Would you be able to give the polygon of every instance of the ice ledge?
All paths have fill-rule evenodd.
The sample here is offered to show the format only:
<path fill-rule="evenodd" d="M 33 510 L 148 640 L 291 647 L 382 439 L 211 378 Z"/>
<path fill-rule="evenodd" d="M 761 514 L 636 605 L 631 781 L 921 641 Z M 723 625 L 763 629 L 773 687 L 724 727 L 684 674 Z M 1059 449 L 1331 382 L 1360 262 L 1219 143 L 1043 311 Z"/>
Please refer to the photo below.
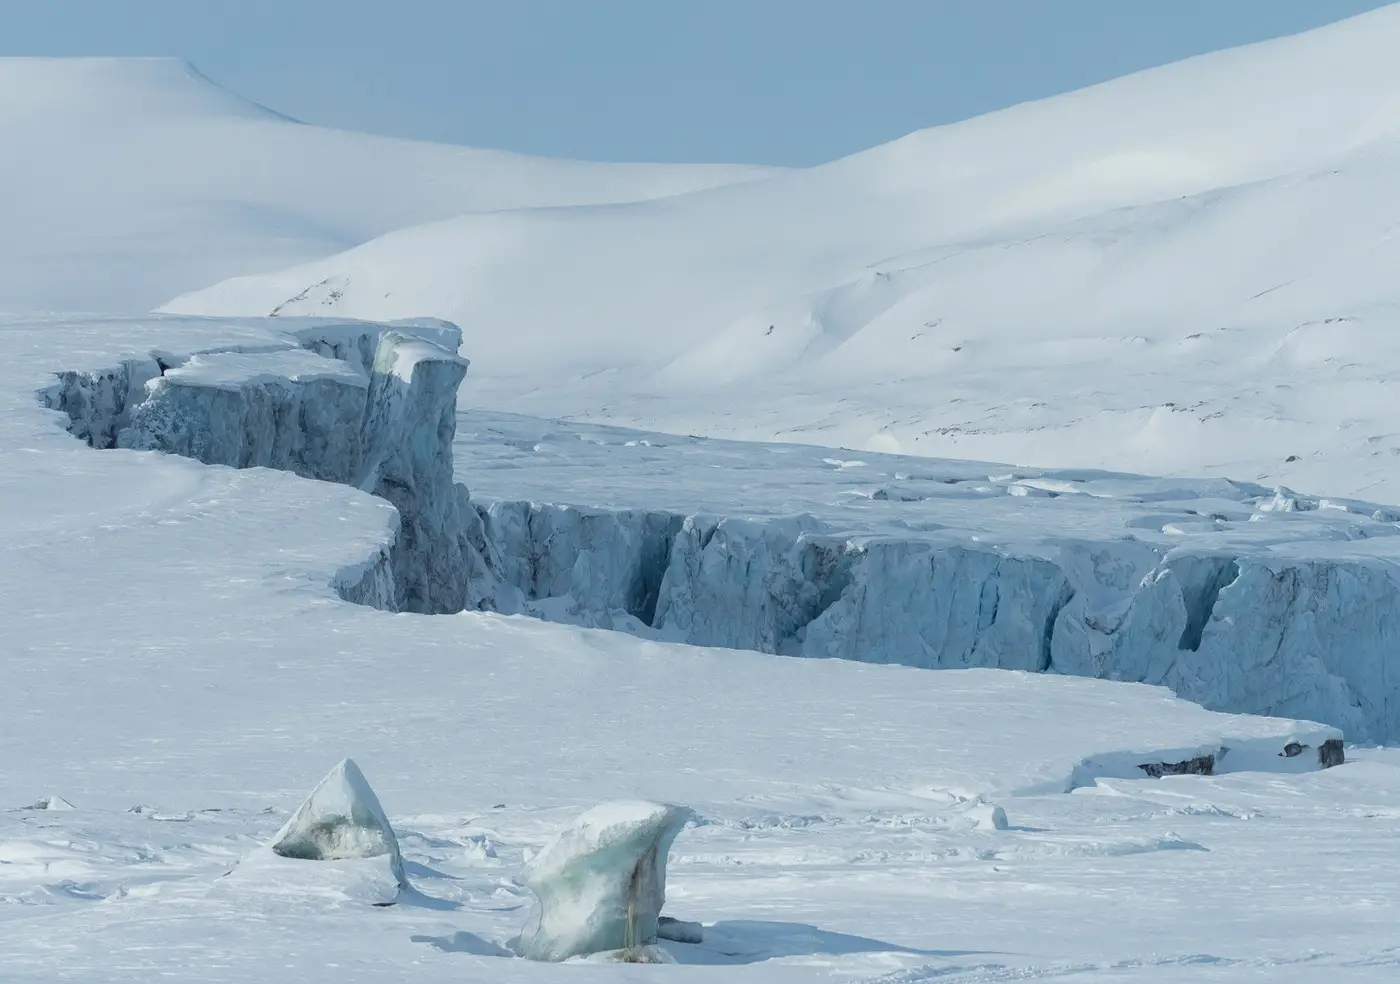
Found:
<path fill-rule="evenodd" d="M 903 537 L 840 534 L 813 517 L 751 521 L 651 510 L 604 510 L 504 501 L 482 510 L 452 476 L 456 394 L 468 365 L 455 354 L 457 330 L 441 323 L 398 326 L 331 323 L 297 327 L 285 344 L 133 359 L 105 372 L 64 372 L 43 399 L 68 415 L 72 432 L 98 448 L 156 449 L 233 467 L 264 466 L 366 489 L 397 506 L 400 528 L 392 546 L 335 579 L 342 598 L 376 607 L 434 614 L 488 607 L 670 640 L 784 654 L 937 668 L 996 667 L 1160 684 L 1209 708 L 1312 719 L 1343 728 L 1354 741 L 1400 739 L 1400 704 L 1387 662 L 1400 644 L 1400 597 L 1391 563 L 1251 553 L 1154 549 L 1139 542 L 1071 541 L 1051 555 L 912 533 Z"/>
<path fill-rule="evenodd" d="M 994 667 L 1158 684 L 1211 709 L 1319 720 L 1343 729 L 1352 741 L 1393 741 L 1400 737 L 1400 703 L 1390 661 L 1400 645 L 1400 593 L 1390 560 L 1334 559 L 1270 552 L 1169 549 L 1113 539 L 1062 541 L 1051 551 L 997 547 L 938 535 L 865 536 L 836 532 L 812 517 L 756 521 L 640 510 L 608 510 L 505 501 L 490 505 L 488 529 L 507 584 L 521 592 L 531 613 L 554 620 L 628 631 L 658 639 L 792 655 L 939 668 Z"/>
<path fill-rule="evenodd" d="M 317 325 L 294 330 L 285 345 L 205 351 L 183 356 L 159 353 L 98 372 L 64 372 L 42 396 L 48 405 L 69 415 L 71 431 L 94 447 L 162 451 L 235 468 L 266 467 L 293 472 L 302 477 L 355 486 L 390 501 L 399 512 L 399 529 L 392 547 L 337 577 L 335 587 L 349 601 L 395 610 L 442 614 L 488 604 L 493 585 L 482 521 L 464 488 L 453 483 L 451 461 L 457 391 L 469 364 L 455 354 L 458 331 L 443 322 L 389 326 L 362 323 Z"/>

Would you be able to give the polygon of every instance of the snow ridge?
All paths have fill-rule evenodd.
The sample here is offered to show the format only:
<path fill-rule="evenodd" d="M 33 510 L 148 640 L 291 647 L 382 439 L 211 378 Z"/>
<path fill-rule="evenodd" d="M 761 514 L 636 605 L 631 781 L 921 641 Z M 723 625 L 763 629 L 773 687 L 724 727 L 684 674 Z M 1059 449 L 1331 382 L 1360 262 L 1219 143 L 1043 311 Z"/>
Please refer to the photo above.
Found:
<path fill-rule="evenodd" d="M 834 530 L 813 516 L 766 520 L 502 501 L 483 509 L 454 478 L 452 458 L 456 393 L 468 364 L 453 354 L 459 337 L 453 325 L 324 325 L 297 333 L 298 348 L 128 360 L 110 371 L 64 373 L 45 399 L 70 416 L 72 432 L 97 447 L 156 449 L 235 467 L 264 466 L 360 487 L 394 503 L 401 523 L 393 548 L 340 579 L 342 598 L 376 607 L 430 614 L 487 608 L 701 645 L 932 668 L 996 667 L 1160 684 L 1208 708 L 1314 719 L 1342 728 L 1353 742 L 1400 738 L 1400 705 L 1387 660 L 1400 642 L 1399 593 L 1392 565 L 1382 561 L 1160 548 L 1136 541 L 1066 542 L 1053 558 L 977 542 L 950 542 L 919 533 L 877 536 Z"/>

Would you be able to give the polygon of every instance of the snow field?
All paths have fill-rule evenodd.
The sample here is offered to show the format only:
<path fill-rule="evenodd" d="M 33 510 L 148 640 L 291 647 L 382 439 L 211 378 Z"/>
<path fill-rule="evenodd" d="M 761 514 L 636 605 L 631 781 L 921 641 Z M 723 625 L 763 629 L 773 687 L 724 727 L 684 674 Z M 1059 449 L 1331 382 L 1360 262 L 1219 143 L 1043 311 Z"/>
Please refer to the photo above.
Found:
<path fill-rule="evenodd" d="M 306 324 L 102 319 L 6 323 L 0 398 L 7 684 L 0 692 L 4 747 L 0 939 L 13 980 L 143 980 L 162 974 L 241 982 L 289 972 L 309 979 L 379 979 L 409 966 L 424 979 L 536 980 L 556 972 L 501 955 L 526 916 L 518 864 L 580 810 L 603 799 L 648 798 L 691 805 L 700 819 L 677 836 L 667 890 L 676 914 L 707 924 L 703 944 L 660 943 L 682 968 L 595 966 L 579 973 L 801 980 L 828 970 L 856 980 L 1059 973 L 1069 964 L 1111 977 L 1127 965 L 1171 970 L 1207 952 L 1228 977 L 1325 951 L 1333 964 L 1386 965 L 1374 926 L 1390 887 L 1369 862 L 1394 810 L 1390 764 L 1364 762 L 1304 775 L 1255 774 L 1261 763 L 1286 772 L 1311 760 L 1285 752 L 1293 741 L 1316 748 L 1338 733 L 1323 724 L 1209 712 L 1149 686 L 990 670 L 945 672 L 692 647 L 496 614 L 416 615 L 345 603 L 345 590 L 383 572 L 398 533 L 396 512 L 383 500 L 342 483 L 309 481 L 283 469 L 212 467 L 185 457 L 125 449 L 95 451 L 63 429 L 74 419 L 37 402 L 65 368 L 167 363 L 167 376 L 190 351 L 287 354 Z M 386 910 L 367 904 L 366 883 L 292 886 L 222 877 L 269 842 L 326 764 L 350 753 L 365 765 L 397 833 L 413 897 Z M 1259 850 L 1271 856 L 1278 889 L 1174 946 L 1162 942 L 1160 898 L 1215 899 L 1260 863 Z M 1219 753 L 1223 772 L 1245 751 L 1245 773 L 1126 780 L 1144 765 Z M 1293 909 L 1283 902 L 1318 881 L 1321 829 L 1356 875 Z M 115 378 L 95 374 L 84 406 L 114 408 Z M 312 347 L 363 352 L 332 324 Z M 25 809 L 54 794 L 73 804 L 73 811 Z M 1114 936 L 1065 931 L 1114 919 Z M 987 805 L 1003 807 L 1006 830 L 985 822 Z M 1238 831 L 1269 813 L 1273 827 Z M 1371 916 L 1341 894 L 1380 906 Z"/>
<path fill-rule="evenodd" d="M 0 157 L 0 187 L 25 190 L 0 199 L 0 226 L 8 232 L 0 248 L 0 312 L 64 311 L 143 312 L 173 295 L 232 276 L 263 272 L 337 252 L 399 227 L 476 211 L 630 201 L 763 176 L 775 169 L 745 166 L 604 164 L 544 159 L 504 152 L 374 136 L 299 123 L 217 86 L 188 64 L 173 58 L 42 58 L 0 57 L 0 146 L 23 149 Z"/>

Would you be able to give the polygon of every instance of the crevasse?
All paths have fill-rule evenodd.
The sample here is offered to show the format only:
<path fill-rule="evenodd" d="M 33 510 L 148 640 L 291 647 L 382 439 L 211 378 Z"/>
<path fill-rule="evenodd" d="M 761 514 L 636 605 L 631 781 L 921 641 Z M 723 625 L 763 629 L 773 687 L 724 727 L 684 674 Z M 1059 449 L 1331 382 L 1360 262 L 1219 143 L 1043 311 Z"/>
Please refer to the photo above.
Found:
<path fill-rule="evenodd" d="M 838 658 L 924 667 L 998 667 L 1155 683 L 1213 709 L 1310 718 L 1342 728 L 1351 741 L 1400 741 L 1400 704 L 1389 661 L 1400 646 L 1400 594 L 1389 562 L 1153 548 L 1114 540 L 1065 547 L 1056 560 L 976 543 L 832 532 L 815 517 L 760 521 L 641 509 L 610 510 L 518 501 L 476 504 L 453 474 L 456 393 L 467 369 L 455 327 L 438 322 L 398 325 L 328 324 L 294 333 L 300 348 L 137 358 L 100 372 L 64 371 L 43 399 L 69 416 L 71 432 L 98 448 L 153 449 L 235 467 L 265 466 L 364 489 L 395 504 L 400 530 L 387 554 L 342 577 L 336 588 L 349 602 L 430 614 L 475 609 L 518 612 L 678 641 L 808 657 Z"/>

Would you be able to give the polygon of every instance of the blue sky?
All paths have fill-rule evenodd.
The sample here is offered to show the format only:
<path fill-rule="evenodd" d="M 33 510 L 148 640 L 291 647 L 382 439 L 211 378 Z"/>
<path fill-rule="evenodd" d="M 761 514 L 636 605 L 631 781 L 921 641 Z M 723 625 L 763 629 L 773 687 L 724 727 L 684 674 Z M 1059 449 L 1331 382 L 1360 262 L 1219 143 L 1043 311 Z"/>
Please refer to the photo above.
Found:
<path fill-rule="evenodd" d="M 734 161 L 808 165 L 844 155 L 907 133 L 1203 52 L 1306 29 L 1383 5 L 1379 0 L 491 0 L 0 0 L 0 55 L 176 55 L 190 59 L 208 76 L 246 96 L 301 119 L 349 128 L 560 156 L 613 160 Z"/>

